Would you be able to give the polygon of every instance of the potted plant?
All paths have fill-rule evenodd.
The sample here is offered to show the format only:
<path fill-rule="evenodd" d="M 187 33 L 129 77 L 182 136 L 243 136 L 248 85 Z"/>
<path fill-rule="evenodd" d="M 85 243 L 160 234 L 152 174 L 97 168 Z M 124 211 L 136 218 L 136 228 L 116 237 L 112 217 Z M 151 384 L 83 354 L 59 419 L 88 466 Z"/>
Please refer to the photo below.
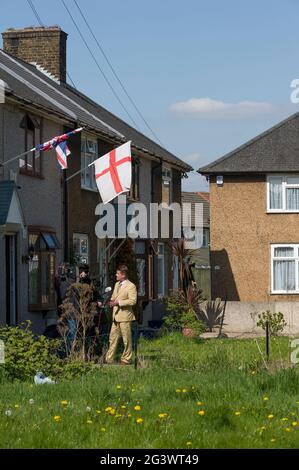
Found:
<path fill-rule="evenodd" d="M 164 303 L 166 311 L 166 315 L 163 317 L 164 323 L 164 327 L 169 330 L 182 332 L 183 336 L 190 337 L 194 337 L 198 336 L 205 331 L 204 323 L 200 320 L 197 313 L 198 309 L 198 303 L 200 303 L 201 296 L 201 292 L 192 287 L 193 293 L 189 288 L 186 295 L 183 291 L 173 291 L 169 296 L 164 298 Z"/>
<path fill-rule="evenodd" d="M 188 337 L 197 337 L 206 330 L 203 324 L 198 318 L 195 312 L 192 308 L 190 308 L 183 314 L 182 315 L 180 319 L 181 329 L 183 336 Z"/>

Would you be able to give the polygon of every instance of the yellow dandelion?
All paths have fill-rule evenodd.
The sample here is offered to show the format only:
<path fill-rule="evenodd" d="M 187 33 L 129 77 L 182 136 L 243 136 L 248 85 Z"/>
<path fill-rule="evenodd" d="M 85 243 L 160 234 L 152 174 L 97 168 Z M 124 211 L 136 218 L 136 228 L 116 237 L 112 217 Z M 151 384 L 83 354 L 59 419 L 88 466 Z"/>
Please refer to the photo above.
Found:
<path fill-rule="evenodd" d="M 127 406 L 123 405 L 122 404 L 121 409 L 126 409 L 126 407 Z"/>
<path fill-rule="evenodd" d="M 282 421 L 288 421 L 288 417 L 285 417 L 280 420 Z"/>
<path fill-rule="evenodd" d="M 132 417 L 131 412 L 130 414 L 129 412 L 128 417 Z"/>
<path fill-rule="evenodd" d="M 182 393 L 187 393 L 189 391 L 186 389 L 182 389 Z"/>
<path fill-rule="evenodd" d="M 176 393 L 181 393 L 181 389 L 176 389 Z"/>
<path fill-rule="evenodd" d="M 115 415 L 116 411 L 116 410 L 112 408 L 109 412 L 109 414 L 114 415 Z"/>
<path fill-rule="evenodd" d="M 204 403 L 200 401 L 199 402 L 198 400 L 197 405 L 202 406 Z"/>
<path fill-rule="evenodd" d="M 121 389 L 123 387 L 121 385 L 117 385 L 116 387 L 117 389 Z"/>
<path fill-rule="evenodd" d="M 274 415 L 273 414 L 269 414 L 268 417 L 268 419 L 273 419 L 274 417 Z"/>
<path fill-rule="evenodd" d="M 135 411 L 140 411 L 141 410 L 141 406 L 140 405 L 136 405 L 134 408 Z"/>
<path fill-rule="evenodd" d="M 17 404 L 13 407 L 15 407 L 15 409 L 17 409 L 21 406 Z"/>
<path fill-rule="evenodd" d="M 61 420 L 61 416 L 57 415 L 55 416 L 53 417 L 55 418 L 53 418 L 55 422 L 60 422 Z"/>
<path fill-rule="evenodd" d="M 98 414 L 101 414 L 101 410 L 96 410 L 97 415 Z"/>
<path fill-rule="evenodd" d="M 100 429 L 101 432 L 105 432 L 106 430 L 107 429 L 103 427 L 101 428 Z"/>
<path fill-rule="evenodd" d="M 187 442 L 186 443 L 187 446 L 191 446 L 192 444 L 193 443 L 189 441 Z"/>
<path fill-rule="evenodd" d="M 116 418 L 122 417 L 122 415 L 118 413 L 115 415 L 115 419 Z"/>
<path fill-rule="evenodd" d="M 61 405 L 66 406 L 68 405 L 68 401 L 67 400 L 63 400 L 59 403 L 61 403 Z"/>
<path fill-rule="evenodd" d="M 92 424 L 93 423 L 92 420 L 87 420 L 86 424 L 87 423 L 88 424 Z"/>
<path fill-rule="evenodd" d="M 137 424 L 142 424 L 143 423 L 143 419 L 141 418 L 137 418 L 136 421 Z"/>
<path fill-rule="evenodd" d="M 203 410 L 199 410 L 198 413 L 200 416 L 204 416 L 205 415 L 205 411 Z"/>
<path fill-rule="evenodd" d="M 268 401 L 269 399 L 269 397 L 265 396 L 263 398 L 264 401 Z"/>
<path fill-rule="evenodd" d="M 291 430 L 291 428 L 285 428 L 286 433 L 287 432 L 290 432 Z"/>
<path fill-rule="evenodd" d="M 110 412 L 112 409 L 112 407 L 108 407 L 104 410 L 107 412 Z"/>
<path fill-rule="evenodd" d="M 276 440 L 277 439 L 273 438 L 269 441 L 271 442 L 275 442 Z"/>
<path fill-rule="evenodd" d="M 240 416 L 241 414 L 241 412 L 240 411 L 236 411 L 235 414 L 235 416 Z"/>
<path fill-rule="evenodd" d="M 158 417 L 162 419 L 165 418 L 169 415 L 166 413 L 161 413 L 157 416 L 160 416 Z"/>
<path fill-rule="evenodd" d="M 256 371 L 252 371 L 251 374 L 254 375 L 256 374 Z"/>
<path fill-rule="evenodd" d="M 297 423 L 299 422 L 295 421 L 293 423 L 292 421 L 292 426 L 295 427 L 299 424 Z"/>

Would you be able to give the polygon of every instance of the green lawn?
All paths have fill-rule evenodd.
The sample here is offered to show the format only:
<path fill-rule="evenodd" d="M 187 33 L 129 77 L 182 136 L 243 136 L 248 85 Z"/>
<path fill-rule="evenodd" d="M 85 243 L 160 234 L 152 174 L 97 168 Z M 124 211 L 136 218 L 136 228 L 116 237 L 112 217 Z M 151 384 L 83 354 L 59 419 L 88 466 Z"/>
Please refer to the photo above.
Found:
<path fill-rule="evenodd" d="M 235 340 L 231 339 L 196 341 L 174 334 L 169 336 L 149 341 L 142 339 L 139 346 L 141 367 L 136 371 L 130 367 L 112 366 L 100 368 L 78 380 L 61 382 L 54 385 L 10 384 L 0 384 L 0 448 L 7 448 L 189 448 L 299 448 L 299 364 L 290 368 L 288 338 L 282 338 L 272 342 L 272 360 L 268 371 L 264 368 L 261 356 L 254 340 Z M 264 351 L 264 339 L 259 339 L 260 348 Z"/>

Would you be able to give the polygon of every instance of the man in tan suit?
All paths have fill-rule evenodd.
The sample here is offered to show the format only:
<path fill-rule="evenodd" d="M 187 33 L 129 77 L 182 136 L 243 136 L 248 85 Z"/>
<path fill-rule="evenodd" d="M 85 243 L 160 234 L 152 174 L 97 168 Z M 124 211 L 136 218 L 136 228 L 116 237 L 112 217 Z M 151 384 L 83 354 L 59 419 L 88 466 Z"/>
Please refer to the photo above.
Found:
<path fill-rule="evenodd" d="M 132 353 L 132 335 L 131 328 L 132 322 L 136 320 L 133 310 L 133 306 L 136 305 L 137 299 L 137 290 L 135 285 L 128 280 L 128 270 L 127 266 L 123 265 L 116 270 L 116 277 L 117 281 L 110 301 L 110 307 L 113 307 L 112 316 L 112 325 L 109 338 L 109 348 L 106 357 L 106 364 L 113 363 L 119 340 L 122 337 L 124 345 L 124 349 L 121 358 L 121 365 L 128 365 L 131 363 Z"/>

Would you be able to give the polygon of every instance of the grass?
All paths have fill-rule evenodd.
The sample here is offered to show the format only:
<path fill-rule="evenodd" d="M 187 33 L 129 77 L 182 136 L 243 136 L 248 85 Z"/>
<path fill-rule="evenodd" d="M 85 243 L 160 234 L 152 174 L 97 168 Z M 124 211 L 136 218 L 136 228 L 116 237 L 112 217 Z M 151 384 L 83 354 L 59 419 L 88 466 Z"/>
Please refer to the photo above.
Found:
<path fill-rule="evenodd" d="M 272 341 L 271 362 L 266 370 L 254 340 L 236 340 L 230 339 L 197 341 L 174 334 L 154 340 L 140 340 L 139 354 L 142 367 L 136 371 L 130 367 L 113 366 L 100 368 L 78 380 L 60 382 L 55 385 L 36 386 L 28 383 L 17 384 L 5 383 L 0 384 L 0 448 L 6 448 L 168 448 L 175 449 L 198 448 L 299 448 L 299 379 L 298 366 L 289 364 L 288 337 Z M 259 338 L 260 347 L 264 351 L 264 340 Z"/>

